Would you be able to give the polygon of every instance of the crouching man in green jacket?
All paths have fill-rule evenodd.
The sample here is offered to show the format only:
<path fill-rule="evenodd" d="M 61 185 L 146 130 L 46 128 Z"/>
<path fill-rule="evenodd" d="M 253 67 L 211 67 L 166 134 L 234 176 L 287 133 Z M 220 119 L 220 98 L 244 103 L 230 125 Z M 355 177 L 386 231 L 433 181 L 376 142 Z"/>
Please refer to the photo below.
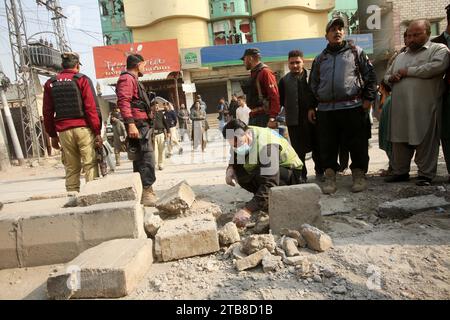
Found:
<path fill-rule="evenodd" d="M 276 186 L 300 184 L 301 180 L 301 172 L 304 165 L 293 148 L 289 145 L 288 141 L 281 136 L 274 130 L 267 128 L 248 126 L 240 120 L 231 120 L 223 129 L 222 134 L 231 146 L 231 155 L 229 165 L 226 171 L 226 183 L 231 186 L 238 184 L 244 189 L 254 194 L 254 197 L 247 203 L 243 209 L 238 210 L 234 217 L 233 221 L 239 227 L 245 227 L 249 221 L 252 212 L 261 211 L 268 212 L 268 203 L 269 189 Z"/>

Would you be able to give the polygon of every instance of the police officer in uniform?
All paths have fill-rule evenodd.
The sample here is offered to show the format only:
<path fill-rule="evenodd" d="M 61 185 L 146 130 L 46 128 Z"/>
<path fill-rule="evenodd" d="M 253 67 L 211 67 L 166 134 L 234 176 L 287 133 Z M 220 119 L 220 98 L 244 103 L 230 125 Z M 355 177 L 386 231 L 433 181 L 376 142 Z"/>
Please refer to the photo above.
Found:
<path fill-rule="evenodd" d="M 251 213 L 262 210 L 267 212 L 268 208 L 268 197 L 270 188 L 277 186 L 299 184 L 301 179 L 303 164 L 295 151 L 286 139 L 281 136 L 275 131 L 269 128 L 263 128 L 255 126 L 248 126 L 243 122 L 239 120 L 232 120 L 224 126 L 222 133 L 224 137 L 229 143 L 233 152 L 226 173 L 226 183 L 231 186 L 235 186 L 236 182 L 244 189 L 254 194 L 254 197 L 246 204 L 244 208 L 237 211 L 233 220 L 238 227 L 244 227 L 251 217 Z"/>
<path fill-rule="evenodd" d="M 251 70 L 250 80 L 243 86 L 243 90 L 246 95 L 247 105 L 252 110 L 250 114 L 249 124 L 252 125 L 262 127 L 268 127 L 272 129 L 277 129 L 277 124 L 276 119 L 280 111 L 280 101 L 277 81 L 275 76 L 268 66 L 261 62 L 260 50 L 257 48 L 250 48 L 245 51 L 241 59 L 243 60 L 247 70 Z"/>
<path fill-rule="evenodd" d="M 102 148 L 101 127 L 101 117 L 93 83 L 87 76 L 80 73 L 80 64 L 79 54 L 72 52 L 62 53 L 62 63 L 63 71 L 46 82 L 44 88 L 43 112 L 45 129 L 51 139 L 52 147 L 56 149 L 63 147 L 65 159 L 64 164 L 66 172 L 66 192 L 80 192 L 80 174 L 83 166 L 86 183 L 99 176 L 95 148 Z"/>
<path fill-rule="evenodd" d="M 123 120 L 127 129 L 128 137 L 129 156 L 133 149 L 135 152 L 130 160 L 133 160 L 133 171 L 140 173 L 141 179 L 143 186 L 142 203 L 146 206 L 154 206 L 157 200 L 156 196 L 153 190 L 152 186 L 156 180 L 155 171 L 155 167 L 154 150 L 152 144 L 152 135 L 153 133 L 150 106 L 151 102 L 143 86 L 138 80 L 143 74 L 146 63 L 143 57 L 138 54 L 133 54 L 128 56 L 127 61 L 127 70 L 122 72 L 117 83 L 116 89 L 118 100 L 117 104 L 120 109 Z"/>

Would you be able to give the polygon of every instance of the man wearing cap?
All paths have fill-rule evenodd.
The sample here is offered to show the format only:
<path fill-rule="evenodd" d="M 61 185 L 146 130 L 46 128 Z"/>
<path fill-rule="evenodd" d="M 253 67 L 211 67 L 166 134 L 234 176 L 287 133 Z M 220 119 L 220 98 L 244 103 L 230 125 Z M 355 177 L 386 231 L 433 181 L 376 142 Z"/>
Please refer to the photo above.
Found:
<path fill-rule="evenodd" d="M 146 63 L 143 57 L 138 54 L 132 54 L 127 57 L 127 70 L 122 72 L 117 83 L 116 89 L 118 101 L 117 105 L 120 109 L 123 120 L 127 129 L 129 149 L 137 150 L 133 158 L 133 171 L 140 173 L 141 179 L 143 186 L 142 203 L 146 206 L 154 206 L 157 200 L 156 196 L 153 190 L 152 186 L 156 180 L 155 171 L 155 167 L 154 150 L 152 144 L 152 136 L 153 130 L 151 123 L 150 100 L 143 86 L 138 81 L 138 77 L 142 77 Z"/>
<path fill-rule="evenodd" d="M 101 117 L 93 83 L 86 75 L 79 73 L 81 64 L 78 54 L 73 52 L 62 53 L 62 63 L 63 71 L 48 80 L 44 85 L 43 112 L 45 130 L 51 138 L 52 148 L 64 150 L 66 177 L 66 192 L 80 192 L 80 174 L 83 166 L 86 183 L 99 176 L 95 148 L 102 148 L 101 127 Z"/>
<path fill-rule="evenodd" d="M 339 167 L 337 160 L 341 139 L 350 153 L 352 161 L 351 167 L 353 178 L 352 192 L 360 192 L 368 188 L 365 175 L 368 169 L 369 157 L 368 153 L 369 125 L 368 113 L 376 96 L 377 82 L 373 66 L 362 49 L 351 42 L 344 40 L 345 32 L 345 24 L 343 19 L 339 17 L 331 20 L 326 27 L 326 38 L 329 44 L 324 51 L 316 57 L 313 63 L 310 79 L 310 85 L 317 102 L 317 111 L 313 108 L 308 113 L 309 120 L 314 123 L 317 119 L 319 134 L 319 144 L 321 163 L 325 171 L 326 180 L 322 190 L 326 194 L 336 193 L 336 172 Z"/>
<path fill-rule="evenodd" d="M 268 127 L 273 129 L 277 128 L 276 118 L 280 111 L 280 106 L 279 93 L 276 78 L 274 74 L 269 68 L 268 66 L 261 62 L 260 50 L 257 48 L 250 48 L 245 50 L 244 54 L 240 60 L 243 60 L 247 70 L 251 70 L 250 80 L 244 89 L 244 93 L 248 96 L 246 98 L 248 107 L 252 110 L 250 114 L 249 125 L 264 127 Z"/>

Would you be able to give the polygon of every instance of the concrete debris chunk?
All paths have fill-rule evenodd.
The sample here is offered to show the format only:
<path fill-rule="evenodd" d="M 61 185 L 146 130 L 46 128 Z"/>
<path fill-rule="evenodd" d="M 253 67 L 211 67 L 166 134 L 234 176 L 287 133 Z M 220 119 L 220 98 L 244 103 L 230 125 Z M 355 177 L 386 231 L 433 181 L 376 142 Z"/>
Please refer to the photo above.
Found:
<path fill-rule="evenodd" d="M 282 249 L 278 247 L 275 248 L 275 253 L 276 255 L 281 257 L 283 261 L 286 257 L 287 257 L 285 251 Z"/>
<path fill-rule="evenodd" d="M 109 203 L 125 201 L 136 201 L 137 203 L 141 202 L 143 188 L 139 173 L 129 173 L 131 174 L 116 176 L 118 175 L 109 175 L 102 179 L 92 181 L 82 186 L 78 195 L 66 206 L 73 206 L 84 207 L 104 203 Z"/>
<path fill-rule="evenodd" d="M 281 235 L 294 239 L 297 241 L 297 246 L 301 248 L 303 248 L 307 246 L 306 242 L 300 232 L 296 230 L 292 230 L 285 228 L 284 227 L 281 231 Z"/>
<path fill-rule="evenodd" d="M 270 255 L 270 252 L 265 248 L 252 254 L 242 259 L 238 260 L 236 260 L 236 267 L 238 271 L 243 271 L 258 266 L 266 255 Z"/>
<path fill-rule="evenodd" d="M 285 257 L 283 260 L 284 263 L 288 265 L 295 266 L 302 264 L 302 263 L 306 258 L 302 256 L 295 256 L 291 257 Z"/>
<path fill-rule="evenodd" d="M 190 209 L 187 211 L 185 215 L 193 215 L 210 214 L 214 216 L 217 222 L 222 215 L 223 214 L 221 209 L 220 206 L 214 203 L 202 200 L 196 199 L 193 203 Z"/>
<path fill-rule="evenodd" d="M 237 243 L 233 248 L 233 249 L 232 253 L 234 258 L 237 260 L 243 259 L 244 258 L 248 256 L 246 254 L 242 252 L 242 245 L 239 243 Z"/>
<path fill-rule="evenodd" d="M 47 282 L 47 290 L 49 298 L 54 299 L 87 298 L 117 298 L 125 296 L 131 293 L 147 272 L 153 263 L 152 246 L 152 239 L 119 239 L 102 243 L 96 247 L 87 250 L 70 262 L 61 270 L 50 276 Z"/>
<path fill-rule="evenodd" d="M 309 277 L 313 276 L 313 272 L 311 263 L 307 260 L 309 259 L 302 259 L 300 263 L 296 265 L 297 276 L 303 279 L 309 278 Z"/>
<path fill-rule="evenodd" d="M 282 267 L 282 263 L 281 259 L 283 259 L 279 256 L 275 256 L 270 254 L 269 255 L 265 255 L 262 260 L 263 271 L 267 273 L 268 272 L 272 272 L 276 271 Z"/>
<path fill-rule="evenodd" d="M 175 260 L 216 252 L 220 250 L 217 231 L 217 226 L 213 215 L 199 215 L 175 219 L 166 221 L 161 227 L 155 237 L 155 254 L 165 262 Z"/>
<path fill-rule="evenodd" d="M 299 237 L 301 237 L 301 235 L 299 231 L 295 230 L 291 230 L 287 228 L 283 228 L 281 231 L 281 235 L 298 240 Z"/>
<path fill-rule="evenodd" d="M 252 235 L 248 237 L 241 242 L 242 244 L 242 250 L 244 253 L 249 255 L 261 250 L 264 248 L 267 248 L 269 252 L 273 253 L 276 247 L 275 239 L 274 238 L 272 234 L 266 234 L 264 235 Z"/>
<path fill-rule="evenodd" d="M 218 231 L 220 245 L 224 246 L 238 242 L 241 240 L 240 237 L 239 232 L 236 226 L 233 222 L 229 222 Z"/>
<path fill-rule="evenodd" d="M 154 238 L 160 228 L 163 224 L 164 222 L 160 217 L 159 215 L 155 215 L 152 211 L 148 211 L 146 207 L 145 209 L 146 213 L 145 212 L 144 221 L 144 227 L 146 232 L 149 237 Z M 151 209 L 155 209 L 153 208 L 148 208 Z"/>
<path fill-rule="evenodd" d="M 193 191 L 189 185 L 186 181 L 182 181 L 167 191 L 157 202 L 156 207 L 161 211 L 169 215 L 179 215 L 185 212 L 190 209 L 193 204 L 195 200 L 195 195 Z"/>
<path fill-rule="evenodd" d="M 325 233 L 317 228 L 307 224 L 302 225 L 300 230 L 301 234 L 306 241 L 309 248 L 316 251 L 323 252 L 327 250 L 332 247 L 333 243 L 331 238 Z"/>
<path fill-rule="evenodd" d="M 285 237 L 283 241 L 282 246 L 284 250 L 286 253 L 287 257 L 291 257 L 300 255 L 300 253 L 297 247 L 298 245 L 298 244 L 297 240 L 293 239 L 294 238 Z"/>
<path fill-rule="evenodd" d="M 323 220 L 320 208 L 319 201 L 322 191 L 316 184 L 301 184 L 297 185 L 276 187 L 270 188 L 269 199 L 269 206 L 270 228 L 273 234 L 279 234 L 285 228 L 293 230 L 300 230 L 301 224 L 310 224 L 318 227 L 322 227 Z M 301 205 L 299 205 L 299 199 L 301 199 Z"/>
<path fill-rule="evenodd" d="M 67 198 L 59 198 L 34 201 L 29 201 L 5 205 L 0 214 L 0 269 L 9 268 L 19 268 L 66 263 L 76 257 L 85 250 L 109 240 L 127 238 L 147 238 L 144 229 L 144 217 L 142 205 L 134 201 L 98 204 L 86 207 L 78 207 L 64 208 Z"/>

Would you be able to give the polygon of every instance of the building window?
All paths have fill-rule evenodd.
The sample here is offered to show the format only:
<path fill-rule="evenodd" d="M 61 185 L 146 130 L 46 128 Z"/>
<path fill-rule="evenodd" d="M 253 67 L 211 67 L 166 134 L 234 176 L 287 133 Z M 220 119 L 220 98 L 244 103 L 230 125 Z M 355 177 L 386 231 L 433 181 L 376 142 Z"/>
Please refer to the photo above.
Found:
<path fill-rule="evenodd" d="M 236 12 L 235 11 L 235 3 L 234 2 L 230 2 L 230 8 L 232 13 Z"/>
<path fill-rule="evenodd" d="M 245 5 L 245 10 L 248 14 L 250 10 L 249 9 L 249 1 L 247 0 L 244 1 Z"/>
<path fill-rule="evenodd" d="M 213 15 L 214 13 L 214 8 L 212 3 L 210 3 L 210 14 Z"/>
<path fill-rule="evenodd" d="M 105 1 L 101 1 L 101 15 L 104 16 L 108 16 L 109 14 L 107 4 Z"/>
<path fill-rule="evenodd" d="M 223 11 L 226 12 L 227 12 L 228 8 L 227 3 L 223 3 Z"/>
<path fill-rule="evenodd" d="M 432 37 L 437 36 L 440 34 L 440 25 L 438 21 L 434 21 L 436 22 L 431 22 L 431 35 Z"/>

